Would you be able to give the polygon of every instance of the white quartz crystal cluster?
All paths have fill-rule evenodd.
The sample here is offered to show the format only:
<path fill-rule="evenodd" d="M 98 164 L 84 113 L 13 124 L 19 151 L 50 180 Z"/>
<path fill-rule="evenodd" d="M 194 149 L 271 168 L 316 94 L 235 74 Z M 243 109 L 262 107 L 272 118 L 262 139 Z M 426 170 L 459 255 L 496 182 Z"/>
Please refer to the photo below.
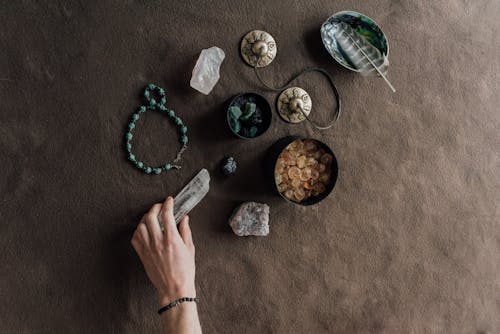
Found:
<path fill-rule="evenodd" d="M 192 74 L 190 85 L 193 88 L 206 95 L 210 93 L 220 78 L 220 67 L 225 57 L 225 54 L 223 50 L 215 46 L 202 50 L 194 68 Z"/>

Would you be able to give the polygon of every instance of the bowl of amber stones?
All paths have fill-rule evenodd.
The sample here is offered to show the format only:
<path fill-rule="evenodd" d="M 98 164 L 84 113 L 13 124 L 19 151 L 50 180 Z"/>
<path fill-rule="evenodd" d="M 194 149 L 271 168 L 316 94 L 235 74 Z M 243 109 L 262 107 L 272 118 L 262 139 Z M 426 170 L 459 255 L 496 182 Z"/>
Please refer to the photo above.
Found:
<path fill-rule="evenodd" d="M 338 174 L 338 166 L 337 161 L 333 152 L 326 144 L 314 139 L 291 136 L 280 139 L 271 146 L 267 155 L 266 162 L 266 167 L 267 173 L 272 182 L 274 188 L 280 196 L 290 202 L 306 206 L 318 203 L 329 195 L 335 186 Z"/>

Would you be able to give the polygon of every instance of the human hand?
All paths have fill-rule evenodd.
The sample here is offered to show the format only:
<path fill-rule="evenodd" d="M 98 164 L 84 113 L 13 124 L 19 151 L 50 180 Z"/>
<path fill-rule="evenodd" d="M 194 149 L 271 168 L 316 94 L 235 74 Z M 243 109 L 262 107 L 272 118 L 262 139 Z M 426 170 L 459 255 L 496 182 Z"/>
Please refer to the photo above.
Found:
<path fill-rule="evenodd" d="M 177 299 L 184 297 L 195 297 L 195 250 L 189 225 L 189 217 L 185 216 L 177 228 L 174 217 L 173 208 L 173 197 L 168 197 L 163 204 L 155 204 L 148 213 L 143 216 L 133 236 L 131 242 L 142 263 L 149 278 L 157 290 L 161 307 Z M 158 218 L 160 214 L 164 227 L 164 231 L 161 230 Z"/>

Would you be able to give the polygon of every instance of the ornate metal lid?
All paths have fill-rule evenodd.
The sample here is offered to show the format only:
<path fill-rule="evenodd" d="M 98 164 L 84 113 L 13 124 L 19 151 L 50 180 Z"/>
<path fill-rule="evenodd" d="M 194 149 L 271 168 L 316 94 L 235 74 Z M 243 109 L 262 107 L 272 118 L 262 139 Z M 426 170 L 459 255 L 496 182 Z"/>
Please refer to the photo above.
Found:
<path fill-rule="evenodd" d="M 280 95 L 277 102 L 277 108 L 278 112 L 283 119 L 288 122 L 293 123 L 300 123 L 306 119 L 305 115 L 309 116 L 312 108 L 312 102 L 310 97 L 307 92 L 303 89 L 299 87 L 292 87 L 283 91 Z"/>
<path fill-rule="evenodd" d="M 277 51 L 276 43 L 273 37 L 267 32 L 259 30 L 253 30 L 246 34 L 241 41 L 240 52 L 245 62 L 252 67 L 264 67 L 270 64 L 275 58 Z"/>

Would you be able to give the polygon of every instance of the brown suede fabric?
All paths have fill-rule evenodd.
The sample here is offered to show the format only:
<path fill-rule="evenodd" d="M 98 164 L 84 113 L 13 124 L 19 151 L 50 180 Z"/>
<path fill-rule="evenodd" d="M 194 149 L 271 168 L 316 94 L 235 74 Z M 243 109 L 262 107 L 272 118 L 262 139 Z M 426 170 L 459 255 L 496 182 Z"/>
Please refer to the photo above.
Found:
<path fill-rule="evenodd" d="M 129 242 L 138 219 L 152 204 L 177 191 L 203 166 L 212 173 L 211 192 L 190 216 L 197 252 L 197 281 L 200 316 L 205 333 L 500 333 L 500 79 L 500 2 L 494 1 L 216 1 L 3 1 L 0 5 L 0 149 L 3 164 L 0 176 L 0 333 L 160 333 L 156 296 Z M 343 114 L 332 130 L 319 132 L 304 124 L 290 126 L 275 114 L 270 130 L 256 140 L 240 140 L 231 135 L 225 122 L 225 101 L 239 92 L 256 91 L 266 96 L 274 108 L 276 94 L 263 89 L 239 56 L 239 40 L 249 29 L 265 29 L 275 36 L 279 51 L 276 59 L 261 75 L 276 86 L 306 66 L 322 66 L 332 74 L 343 101 Z M 335 153 L 340 167 L 337 185 L 329 197 L 313 207 L 292 206 L 271 192 L 263 177 L 262 162 L 266 149 L 277 139 L 289 134 L 314 137 L 328 144 Z M 123 147 L 124 131 L 131 114 L 141 102 L 140 93 L 149 81 L 166 88 L 169 107 L 175 109 L 189 127 L 190 148 L 184 153 L 183 170 L 150 177 L 136 170 L 126 159 Z M 392 94 L 381 78 L 365 78 L 342 68 L 328 54 L 321 43 L 319 27 L 331 14 L 348 9 L 360 11 L 373 18 L 387 34 L 390 47 L 389 77 L 398 91 Z M 172 158 L 179 146 L 175 127 L 159 115 L 150 113 L 140 120 L 136 134 L 136 156 L 158 164 Z M 235 205 L 248 200 L 269 203 L 271 231 L 268 237 L 235 237 L 226 222 Z M 190 74 L 200 51 L 216 44 L 226 52 L 219 83 L 208 97 L 189 88 Z M 312 73 L 296 81 L 313 97 L 313 117 L 326 120 L 332 101 L 326 80 Z M 216 173 L 218 161 L 227 153 L 234 155 L 240 165 L 236 176 L 226 180 Z"/>

